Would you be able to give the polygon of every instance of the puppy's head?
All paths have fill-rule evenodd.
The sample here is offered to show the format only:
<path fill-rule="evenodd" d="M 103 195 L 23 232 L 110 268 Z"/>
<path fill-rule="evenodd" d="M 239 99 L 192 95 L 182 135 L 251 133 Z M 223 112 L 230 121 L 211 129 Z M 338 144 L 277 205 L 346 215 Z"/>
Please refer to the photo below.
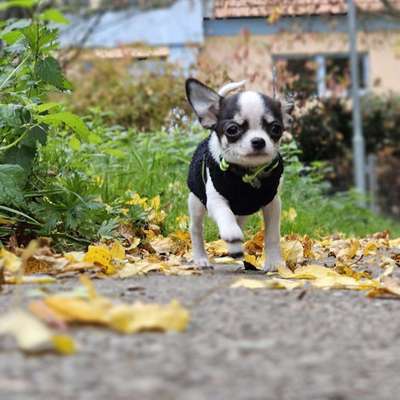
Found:
<path fill-rule="evenodd" d="M 188 99 L 202 126 L 215 132 L 218 139 L 217 143 L 218 149 L 212 149 L 214 157 L 218 151 L 228 162 L 246 167 L 254 167 L 272 161 L 277 155 L 283 131 L 287 128 L 291 120 L 290 113 L 291 107 L 260 93 L 252 91 L 245 91 L 237 94 L 222 96 L 197 80 L 191 78 L 186 81 L 186 91 Z"/>

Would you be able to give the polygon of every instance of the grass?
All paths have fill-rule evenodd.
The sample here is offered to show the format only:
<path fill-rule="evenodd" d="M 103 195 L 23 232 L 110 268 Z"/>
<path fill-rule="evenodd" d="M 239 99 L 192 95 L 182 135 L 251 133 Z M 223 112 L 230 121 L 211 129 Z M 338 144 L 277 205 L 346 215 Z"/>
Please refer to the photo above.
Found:
<path fill-rule="evenodd" d="M 85 202 L 87 198 L 96 199 L 108 207 L 126 197 L 127 193 L 137 192 L 142 196 L 150 198 L 159 195 L 161 200 L 161 207 L 166 213 L 166 219 L 163 226 L 163 232 L 167 234 L 181 228 L 182 217 L 187 214 L 187 196 L 186 177 L 191 155 L 197 145 L 207 133 L 192 127 L 189 132 L 154 132 L 150 134 L 139 134 L 132 131 L 122 131 L 118 129 L 97 128 L 96 134 L 102 138 L 102 142 L 82 144 L 79 149 L 74 150 L 65 146 L 66 138 L 61 136 L 53 136 L 42 150 L 40 166 L 46 169 L 55 169 L 61 185 L 67 186 L 68 191 L 82 197 Z M 286 148 L 286 163 L 284 189 L 282 193 L 283 209 L 282 233 L 287 234 L 306 234 L 315 238 L 339 232 L 349 236 L 362 236 L 379 231 L 388 230 L 395 236 L 400 236 L 400 225 L 390 219 L 376 215 L 367 209 L 357 207 L 358 198 L 352 193 L 339 194 L 329 197 L 325 195 L 327 188 L 319 172 L 323 168 L 319 165 L 307 169 L 297 160 L 297 148 L 293 145 Z M 248 235 L 256 232 L 262 225 L 260 216 L 254 215 L 249 218 L 245 230 Z M 219 237 L 215 224 L 208 220 L 206 224 L 206 239 L 210 240 Z M 297 213 L 296 219 L 285 217 L 291 208 Z"/>

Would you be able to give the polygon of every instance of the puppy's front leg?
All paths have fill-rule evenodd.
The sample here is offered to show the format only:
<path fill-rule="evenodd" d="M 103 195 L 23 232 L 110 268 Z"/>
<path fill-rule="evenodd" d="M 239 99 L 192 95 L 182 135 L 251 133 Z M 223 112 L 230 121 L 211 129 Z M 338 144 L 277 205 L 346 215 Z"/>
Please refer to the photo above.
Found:
<path fill-rule="evenodd" d="M 229 256 L 240 257 L 243 255 L 243 244 L 244 236 L 235 216 L 229 206 L 227 200 L 216 191 L 210 178 L 208 178 L 206 187 L 207 197 L 207 209 L 209 214 L 215 221 L 218 227 L 221 239 L 222 239 L 227 243 Z"/>
<path fill-rule="evenodd" d="M 265 259 L 263 270 L 272 272 L 277 271 L 278 267 L 283 264 L 280 247 L 280 225 L 281 201 L 278 193 L 271 202 L 263 208 L 264 225 L 265 229 L 264 241 L 266 260 Z"/>
<path fill-rule="evenodd" d="M 207 268 L 212 267 L 208 259 L 207 254 L 204 247 L 203 228 L 203 221 L 206 211 L 205 207 L 197 197 L 191 192 L 188 199 L 188 206 L 190 217 L 190 232 L 192 244 L 193 261 L 196 266 L 202 268 Z"/>

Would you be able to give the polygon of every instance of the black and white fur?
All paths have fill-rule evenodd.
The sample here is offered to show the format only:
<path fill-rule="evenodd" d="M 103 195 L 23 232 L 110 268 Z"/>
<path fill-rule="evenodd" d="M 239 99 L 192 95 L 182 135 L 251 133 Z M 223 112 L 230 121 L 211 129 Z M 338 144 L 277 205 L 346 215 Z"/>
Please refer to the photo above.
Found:
<path fill-rule="evenodd" d="M 292 109 L 291 105 L 283 105 L 278 101 L 255 91 L 246 91 L 228 96 L 229 92 L 242 86 L 244 82 L 227 84 L 218 93 L 195 79 L 189 78 L 186 83 L 186 91 L 187 97 L 202 126 L 212 131 L 210 137 L 198 146 L 190 167 L 188 183 L 191 190 L 188 201 L 190 220 L 190 231 L 192 242 L 194 263 L 199 267 L 211 267 L 204 247 L 203 232 L 203 221 L 206 211 L 218 226 L 220 237 L 227 242 L 229 254 L 236 255 L 243 255 L 243 237 L 242 229 L 246 216 L 261 209 L 263 214 L 265 226 L 265 247 L 266 259 L 264 265 L 264 271 L 275 271 L 282 263 L 280 247 L 280 224 L 281 202 L 277 192 L 283 169 L 283 163 L 273 177 L 269 177 L 264 183 L 272 182 L 274 187 L 272 193 L 267 186 L 262 189 L 267 195 L 260 200 L 259 193 L 241 183 L 233 173 L 222 173 L 218 167 L 222 157 L 231 165 L 238 170 L 252 169 L 270 162 L 278 157 L 280 141 L 283 131 L 291 120 L 289 113 Z M 239 192 L 229 190 L 234 179 Z M 201 165 L 205 166 L 201 176 L 199 170 Z M 229 193 L 230 198 L 226 198 L 220 193 Z M 249 198 L 243 198 L 244 193 L 248 194 Z M 232 208 L 239 213 L 235 214 Z M 202 162 L 198 157 L 203 157 Z"/>

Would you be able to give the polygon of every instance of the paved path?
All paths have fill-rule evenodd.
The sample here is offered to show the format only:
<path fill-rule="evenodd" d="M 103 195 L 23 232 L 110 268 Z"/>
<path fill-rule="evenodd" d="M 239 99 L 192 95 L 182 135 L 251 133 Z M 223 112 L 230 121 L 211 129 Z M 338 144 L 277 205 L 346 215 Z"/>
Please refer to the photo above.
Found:
<path fill-rule="evenodd" d="M 219 267 L 217 271 L 208 272 L 201 276 L 173 277 L 155 275 L 122 281 L 108 280 L 95 282 L 100 294 L 129 301 L 167 302 L 176 297 L 191 309 L 192 319 L 188 331 L 180 334 L 149 333 L 126 336 L 97 328 L 78 327 L 73 334 L 80 344 L 80 352 L 73 356 L 62 357 L 51 354 L 39 356 L 26 356 L 16 350 L 12 339 L 0 337 L 0 400 L 30 399 L 121 400 L 177 400 L 294 399 L 298 400 L 395 399 L 400 398 L 400 302 L 393 300 L 367 299 L 363 293 L 340 291 L 323 291 L 312 289 L 294 291 L 230 289 L 229 283 L 244 275 L 226 271 L 226 267 Z M 14 288 L 7 288 L 0 295 L 0 311 L 7 309 L 12 302 Z M 66 280 L 59 286 L 66 289 L 77 285 L 76 281 Z"/>

